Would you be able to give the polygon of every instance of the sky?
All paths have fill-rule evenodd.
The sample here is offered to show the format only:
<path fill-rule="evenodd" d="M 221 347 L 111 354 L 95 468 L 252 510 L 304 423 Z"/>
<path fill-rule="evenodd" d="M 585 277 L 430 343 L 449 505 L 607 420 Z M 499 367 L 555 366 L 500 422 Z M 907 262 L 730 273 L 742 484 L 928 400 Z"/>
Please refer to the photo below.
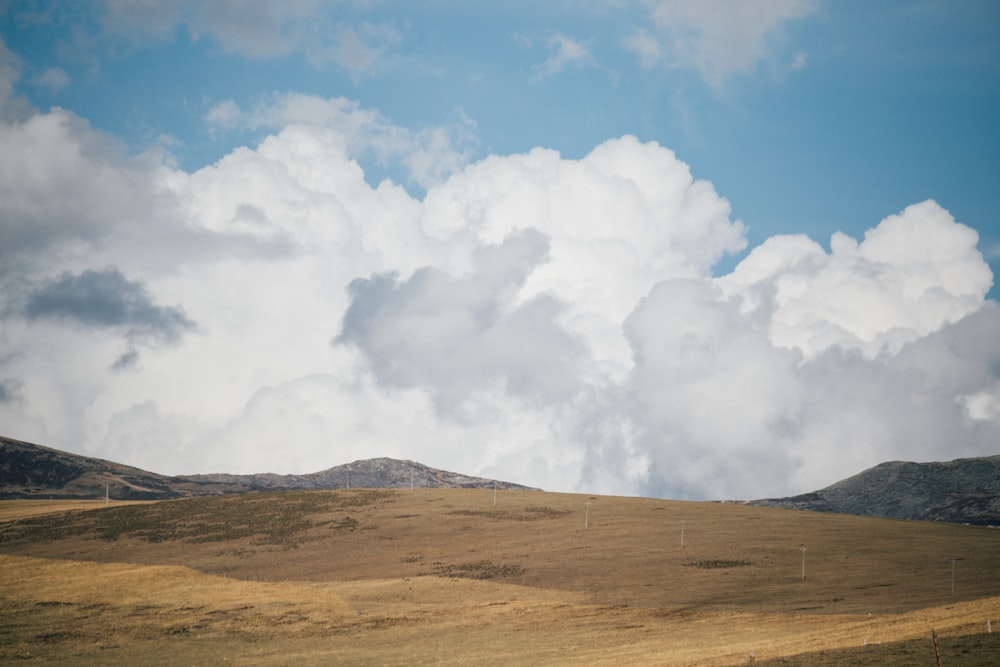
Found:
<path fill-rule="evenodd" d="M 383 0 L 95 0 L 91 2 L 0 0 L 0 434 L 162 473 L 306 473 L 383 455 L 551 490 L 689 499 L 745 499 L 807 493 L 887 460 L 929 461 L 1000 454 L 1000 306 L 994 281 L 1000 262 L 1000 4 L 987 0 L 743 0 L 562 0 L 498 3 Z"/>

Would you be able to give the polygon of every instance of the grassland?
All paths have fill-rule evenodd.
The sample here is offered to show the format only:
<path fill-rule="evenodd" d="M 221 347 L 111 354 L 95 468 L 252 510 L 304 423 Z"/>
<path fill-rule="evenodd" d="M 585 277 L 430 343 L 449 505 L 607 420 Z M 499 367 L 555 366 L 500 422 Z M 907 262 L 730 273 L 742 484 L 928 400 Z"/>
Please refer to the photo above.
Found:
<path fill-rule="evenodd" d="M 998 634 L 985 634 L 987 619 L 1000 620 L 1000 530 L 947 524 L 894 521 L 721 504 L 524 492 L 485 491 L 416 489 L 292 492 L 171 501 L 29 516 L 11 514 L 17 508 L 0 502 L 0 662 L 51 664 L 613 664 L 739 665 L 754 654 L 757 665 L 934 664 L 931 627 L 940 634 L 944 665 L 995 665 Z"/>

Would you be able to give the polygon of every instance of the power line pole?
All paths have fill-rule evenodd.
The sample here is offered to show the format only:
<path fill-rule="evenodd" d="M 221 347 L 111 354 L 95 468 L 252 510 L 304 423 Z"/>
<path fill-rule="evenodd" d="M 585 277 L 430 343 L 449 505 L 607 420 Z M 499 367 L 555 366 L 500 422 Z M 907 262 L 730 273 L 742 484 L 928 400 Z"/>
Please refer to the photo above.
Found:
<path fill-rule="evenodd" d="M 686 520 L 685 518 L 681 518 L 680 521 L 681 528 L 680 537 L 680 547 L 683 549 L 685 545 L 684 533 Z"/>
<path fill-rule="evenodd" d="M 800 550 L 802 554 L 801 580 L 804 581 L 805 579 L 805 554 L 807 549 L 804 544 L 800 546 Z"/>

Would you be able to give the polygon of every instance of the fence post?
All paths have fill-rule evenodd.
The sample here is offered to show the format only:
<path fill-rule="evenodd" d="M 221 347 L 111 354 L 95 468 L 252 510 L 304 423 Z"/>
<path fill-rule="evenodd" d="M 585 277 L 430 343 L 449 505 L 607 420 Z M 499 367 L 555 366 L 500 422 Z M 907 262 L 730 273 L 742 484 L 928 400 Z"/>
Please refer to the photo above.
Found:
<path fill-rule="evenodd" d="M 938 637 L 935 630 L 932 627 L 932 636 L 934 645 L 936 660 L 937 667 L 942 667 L 942 663 Z"/>

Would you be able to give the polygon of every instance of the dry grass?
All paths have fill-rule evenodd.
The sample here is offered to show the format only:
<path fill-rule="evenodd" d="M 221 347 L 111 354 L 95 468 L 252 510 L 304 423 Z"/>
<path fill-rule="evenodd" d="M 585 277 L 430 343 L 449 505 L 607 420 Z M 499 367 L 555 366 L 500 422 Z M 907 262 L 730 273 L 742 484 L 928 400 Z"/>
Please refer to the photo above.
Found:
<path fill-rule="evenodd" d="M 0 663 L 19 657 L 55 664 L 613 664 L 736 665 L 753 651 L 759 662 L 807 653 L 814 664 L 911 664 L 934 626 L 953 665 L 969 664 L 996 645 L 983 639 L 986 619 L 1000 620 L 1000 531 L 966 526 L 880 520 L 718 504 L 521 492 L 502 493 L 494 508 L 492 490 L 428 490 L 379 492 L 351 491 L 271 494 L 161 503 L 0 523 L 0 652 Z M 801 543 L 808 544 L 806 581 L 801 581 Z M 950 558 L 957 558 L 954 594 L 950 594 Z M 679 519 L 685 519 L 685 547 L 679 544 Z M 584 502 L 590 500 L 589 528 L 584 528 Z"/>
<path fill-rule="evenodd" d="M 82 511 L 110 507 L 115 507 L 139 504 L 148 504 L 153 501 L 133 501 L 109 500 L 106 504 L 105 500 L 48 500 L 19 499 L 15 500 L 0 500 L 0 522 L 16 520 L 38 516 L 63 513 L 73 511 Z"/>

